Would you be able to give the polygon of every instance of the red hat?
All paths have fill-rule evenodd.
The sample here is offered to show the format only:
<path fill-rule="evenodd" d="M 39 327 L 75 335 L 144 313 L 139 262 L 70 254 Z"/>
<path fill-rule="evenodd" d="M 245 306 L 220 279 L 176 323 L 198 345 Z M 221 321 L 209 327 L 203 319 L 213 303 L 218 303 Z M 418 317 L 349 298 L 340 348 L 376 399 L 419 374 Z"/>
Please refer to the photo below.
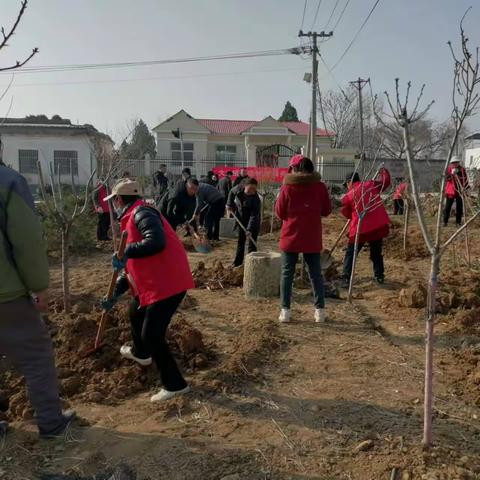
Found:
<path fill-rule="evenodd" d="M 297 154 L 297 155 L 292 156 L 289 163 L 289 168 L 297 167 L 300 163 L 305 157 L 301 154 Z"/>

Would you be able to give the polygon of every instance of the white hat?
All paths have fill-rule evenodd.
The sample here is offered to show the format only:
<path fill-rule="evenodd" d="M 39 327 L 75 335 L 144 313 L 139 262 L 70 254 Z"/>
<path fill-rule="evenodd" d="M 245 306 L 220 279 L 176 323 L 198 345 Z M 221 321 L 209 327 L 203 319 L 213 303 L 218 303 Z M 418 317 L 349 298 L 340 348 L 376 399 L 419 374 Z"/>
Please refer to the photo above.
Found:
<path fill-rule="evenodd" d="M 137 181 L 126 178 L 121 180 L 114 186 L 110 195 L 104 198 L 104 202 L 118 195 L 129 195 L 133 196 L 136 195 L 140 196 L 140 187 Z"/>
<path fill-rule="evenodd" d="M 451 157 L 450 163 L 460 163 L 461 161 L 460 157 L 456 156 L 452 156 L 452 159 Z"/>

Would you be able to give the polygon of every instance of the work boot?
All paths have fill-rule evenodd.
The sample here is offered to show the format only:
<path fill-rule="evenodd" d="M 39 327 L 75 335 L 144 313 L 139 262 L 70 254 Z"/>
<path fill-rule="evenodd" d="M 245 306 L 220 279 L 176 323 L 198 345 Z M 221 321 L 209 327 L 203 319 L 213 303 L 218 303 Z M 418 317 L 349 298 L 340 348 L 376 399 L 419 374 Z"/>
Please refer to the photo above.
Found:
<path fill-rule="evenodd" d="M 66 410 L 62 412 L 62 417 L 61 422 L 59 426 L 51 430 L 47 431 L 40 429 L 39 435 L 40 439 L 46 439 L 44 440 L 62 438 L 77 416 L 76 412 L 73 410 Z"/>
<path fill-rule="evenodd" d="M 152 364 L 152 360 L 149 356 L 149 358 L 142 359 L 135 356 L 132 351 L 132 347 L 127 345 L 123 345 L 120 349 L 120 353 L 123 358 L 135 361 L 136 362 L 142 366 L 148 366 Z"/>
<path fill-rule="evenodd" d="M 190 387 L 187 385 L 186 387 L 180 390 L 176 391 L 169 391 L 165 389 L 162 388 L 158 393 L 153 395 L 150 400 L 152 403 L 161 402 L 168 400 L 177 396 L 185 394 L 189 392 L 190 392 Z"/>
<path fill-rule="evenodd" d="M 291 318 L 291 314 L 290 309 L 284 308 L 282 308 L 279 317 L 279 321 L 282 323 L 289 323 Z"/>

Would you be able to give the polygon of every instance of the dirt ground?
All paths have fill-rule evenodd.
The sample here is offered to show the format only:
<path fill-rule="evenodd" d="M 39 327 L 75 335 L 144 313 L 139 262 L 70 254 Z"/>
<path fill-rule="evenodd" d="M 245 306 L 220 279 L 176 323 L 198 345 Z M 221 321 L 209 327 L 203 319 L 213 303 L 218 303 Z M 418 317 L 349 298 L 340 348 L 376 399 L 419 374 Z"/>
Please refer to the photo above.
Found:
<path fill-rule="evenodd" d="M 11 373 L 5 360 L 0 361 L 3 373 L 0 400 L 0 415 L 12 421 L 12 431 L 0 446 L 0 479 L 64 478 L 47 475 L 66 474 L 70 479 L 90 478 L 123 462 L 133 468 L 139 479 L 216 479 L 220 480 L 261 479 L 359 479 L 480 479 L 480 255 L 479 227 L 470 231 L 472 268 L 465 269 L 463 238 L 456 243 L 443 260 L 435 362 L 435 447 L 428 453 L 421 450 L 423 383 L 425 284 L 429 265 L 417 226 L 413 224 L 407 256 L 402 251 L 401 224 L 398 220 L 385 246 L 386 282 L 382 287 L 373 282 L 368 252 L 360 254 L 353 306 L 345 302 L 344 289 L 339 300 L 327 299 L 328 323 L 314 324 L 310 290 L 296 287 L 291 324 L 278 325 L 278 299 L 255 301 L 245 299 L 238 281 L 240 273 L 227 270 L 233 258 L 234 240 L 223 241 L 209 256 L 188 252 L 201 288 L 192 291 L 175 320 L 169 340 L 193 389 L 191 394 L 162 405 L 151 405 L 148 397 L 159 387 L 154 367 L 145 370 L 119 358 L 118 349 L 129 337 L 125 303 L 117 307 L 108 325 L 105 349 L 86 360 L 81 353 L 92 344 L 100 311 L 97 306 L 109 279 L 109 254 L 103 252 L 74 259 L 72 267 L 73 314 L 65 317 L 59 306 L 59 265 L 52 266 L 54 301 L 47 322 L 54 339 L 64 401 L 77 410 L 82 419 L 63 442 L 38 441 L 21 380 Z M 332 245 L 344 221 L 335 215 L 325 221 L 325 247 Z M 260 249 L 277 250 L 276 234 L 260 237 Z M 333 256 L 340 261 L 343 253 L 340 247 Z"/>

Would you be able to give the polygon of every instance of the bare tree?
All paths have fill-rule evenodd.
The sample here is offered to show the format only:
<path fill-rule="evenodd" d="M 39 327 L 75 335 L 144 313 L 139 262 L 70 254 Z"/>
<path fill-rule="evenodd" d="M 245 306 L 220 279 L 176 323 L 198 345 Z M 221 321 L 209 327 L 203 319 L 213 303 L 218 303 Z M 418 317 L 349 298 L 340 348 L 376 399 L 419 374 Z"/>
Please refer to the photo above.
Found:
<path fill-rule="evenodd" d="M 448 247 L 468 225 L 480 215 L 480 209 L 473 213 L 469 219 L 446 240 L 442 239 L 442 218 L 447 167 L 455 151 L 465 120 L 474 113 L 480 99 L 477 90 L 480 82 L 479 73 L 479 51 L 477 47 L 474 54 L 471 53 L 463 26 L 463 22 L 468 10 L 460 22 L 461 47 L 457 55 L 449 41 L 449 45 L 453 60 L 454 68 L 452 95 L 453 111 L 452 110 L 453 132 L 442 178 L 436 214 L 436 225 L 433 232 L 428 229 L 425 217 L 424 207 L 421 203 L 414 170 L 414 152 L 412 142 L 412 130 L 415 124 L 423 120 L 427 114 L 433 102 L 424 108 L 420 107 L 425 85 L 421 90 L 413 107 L 409 104 L 411 87 L 411 82 L 407 83 L 405 98 L 401 100 L 399 82 L 396 78 L 396 99 L 385 92 L 391 116 L 403 130 L 404 145 L 410 180 L 411 192 L 422 234 L 431 257 L 431 264 L 428 285 L 428 294 L 426 326 L 425 386 L 424 391 L 424 420 L 423 443 L 425 447 L 430 447 L 432 443 L 433 375 L 434 333 L 434 327 L 438 282 L 440 271 L 440 260 Z"/>

